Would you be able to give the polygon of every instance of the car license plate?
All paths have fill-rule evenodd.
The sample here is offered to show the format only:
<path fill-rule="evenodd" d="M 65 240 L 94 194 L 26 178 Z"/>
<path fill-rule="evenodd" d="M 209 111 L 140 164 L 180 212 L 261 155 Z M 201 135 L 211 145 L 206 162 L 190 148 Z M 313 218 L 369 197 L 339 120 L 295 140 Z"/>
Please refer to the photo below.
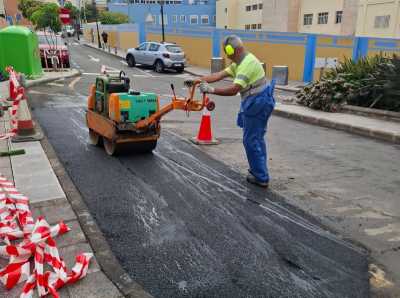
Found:
<path fill-rule="evenodd" d="M 181 67 L 184 65 L 181 63 L 175 63 L 175 66 L 177 67 Z"/>

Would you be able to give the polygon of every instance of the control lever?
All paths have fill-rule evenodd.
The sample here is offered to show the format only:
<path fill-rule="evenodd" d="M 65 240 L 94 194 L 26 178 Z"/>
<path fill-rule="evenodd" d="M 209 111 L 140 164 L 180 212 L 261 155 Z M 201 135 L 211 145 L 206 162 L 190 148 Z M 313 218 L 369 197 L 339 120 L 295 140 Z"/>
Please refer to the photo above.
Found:
<path fill-rule="evenodd" d="M 174 99 L 176 99 L 176 95 L 175 91 L 174 84 L 172 84 L 170 85 L 174 96 Z"/>

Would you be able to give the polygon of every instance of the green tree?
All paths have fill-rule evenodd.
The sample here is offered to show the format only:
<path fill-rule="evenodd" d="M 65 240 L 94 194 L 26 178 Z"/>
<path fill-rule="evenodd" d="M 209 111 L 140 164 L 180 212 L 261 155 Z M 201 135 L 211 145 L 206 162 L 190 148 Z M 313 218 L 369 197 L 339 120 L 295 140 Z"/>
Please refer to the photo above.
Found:
<path fill-rule="evenodd" d="M 69 9 L 70 13 L 70 18 L 73 20 L 78 21 L 79 19 L 80 12 L 78 8 L 74 6 L 71 2 L 66 2 L 63 7 Z"/>
<path fill-rule="evenodd" d="M 127 23 L 130 21 L 129 20 L 128 16 L 122 13 L 112 12 L 106 11 L 102 11 L 100 14 L 99 20 L 100 20 L 102 24 L 120 24 Z"/>
<path fill-rule="evenodd" d="M 31 20 L 31 18 L 34 12 L 42 6 L 43 6 L 43 2 L 42 2 L 35 0 L 19 0 L 18 9 L 21 11 L 24 18 Z"/>
<path fill-rule="evenodd" d="M 43 30 L 45 36 L 50 47 L 54 49 L 57 48 L 57 42 L 56 33 L 61 31 L 62 25 L 59 16 L 59 5 L 52 3 L 45 3 L 37 9 L 31 16 L 31 20 L 34 25 L 36 30 Z"/>
<path fill-rule="evenodd" d="M 44 4 L 34 11 L 31 17 L 31 20 L 37 30 L 50 30 L 55 33 L 61 31 L 62 25 L 59 16 L 59 5 L 52 3 Z"/>
<path fill-rule="evenodd" d="M 94 6 L 91 4 L 86 4 L 85 8 L 81 10 L 81 18 L 84 19 L 86 18 L 87 22 L 94 22 L 95 20 L 96 13 L 95 6 Z"/>

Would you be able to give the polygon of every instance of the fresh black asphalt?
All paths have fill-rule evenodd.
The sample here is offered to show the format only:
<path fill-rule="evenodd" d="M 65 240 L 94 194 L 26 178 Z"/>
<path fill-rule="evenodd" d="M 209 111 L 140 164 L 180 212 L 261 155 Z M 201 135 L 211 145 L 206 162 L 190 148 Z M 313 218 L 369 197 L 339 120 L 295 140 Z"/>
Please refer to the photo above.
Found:
<path fill-rule="evenodd" d="M 61 89 L 53 86 L 47 86 L 45 91 L 51 95 L 43 94 L 44 87 L 38 87 L 29 95 L 34 114 L 40 124 L 61 161 L 79 190 L 116 256 L 130 276 L 156 297 L 369 297 L 367 256 L 358 249 L 320 228 L 313 220 L 300 215 L 270 193 L 248 186 L 243 177 L 222 163 L 211 158 L 172 131 L 163 130 L 157 149 L 151 154 L 143 155 L 127 154 L 117 157 L 108 157 L 102 148 L 89 145 L 84 116 L 84 98 L 66 87 Z M 116 58 L 114 68 L 120 62 Z"/>

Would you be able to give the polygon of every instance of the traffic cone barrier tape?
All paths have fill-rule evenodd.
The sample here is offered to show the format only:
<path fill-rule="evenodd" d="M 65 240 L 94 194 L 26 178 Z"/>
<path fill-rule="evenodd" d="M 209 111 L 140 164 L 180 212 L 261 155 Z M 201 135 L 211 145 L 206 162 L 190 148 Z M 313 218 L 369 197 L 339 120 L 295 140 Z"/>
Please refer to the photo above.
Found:
<path fill-rule="evenodd" d="M 10 94 L 10 98 L 13 100 L 10 115 L 10 131 L 9 131 L 2 135 L 0 135 L 0 140 L 12 138 L 13 142 L 30 141 L 35 140 L 39 140 L 42 138 L 42 134 L 40 132 L 36 133 L 34 125 L 26 100 L 25 92 L 25 88 L 20 85 L 15 72 L 11 66 L 6 68 L 9 73 Z M 20 106 L 22 103 L 22 109 Z"/>
<path fill-rule="evenodd" d="M 11 289 L 16 285 L 24 281 L 25 283 L 20 297 L 25 298 L 32 297 L 34 289 L 36 288 L 40 297 L 50 294 L 54 297 L 59 297 L 57 290 L 65 285 L 74 283 L 86 276 L 90 261 L 93 256 L 90 252 L 76 256 L 76 263 L 69 273 L 64 262 L 60 256 L 54 238 L 62 235 L 71 230 L 62 220 L 58 225 L 50 226 L 44 218 L 40 216 L 35 222 L 32 216 L 29 206 L 29 199 L 18 192 L 13 183 L 0 175 L 0 239 L 6 244 L 0 247 L 0 256 L 10 259 L 8 265 L 0 270 L 0 281 L 4 284 L 7 289 Z M 52 271 L 44 271 L 44 263 L 52 268 Z M 31 273 L 31 261 L 33 258 L 33 270 Z M 16 244 L 15 240 L 22 240 Z"/>

